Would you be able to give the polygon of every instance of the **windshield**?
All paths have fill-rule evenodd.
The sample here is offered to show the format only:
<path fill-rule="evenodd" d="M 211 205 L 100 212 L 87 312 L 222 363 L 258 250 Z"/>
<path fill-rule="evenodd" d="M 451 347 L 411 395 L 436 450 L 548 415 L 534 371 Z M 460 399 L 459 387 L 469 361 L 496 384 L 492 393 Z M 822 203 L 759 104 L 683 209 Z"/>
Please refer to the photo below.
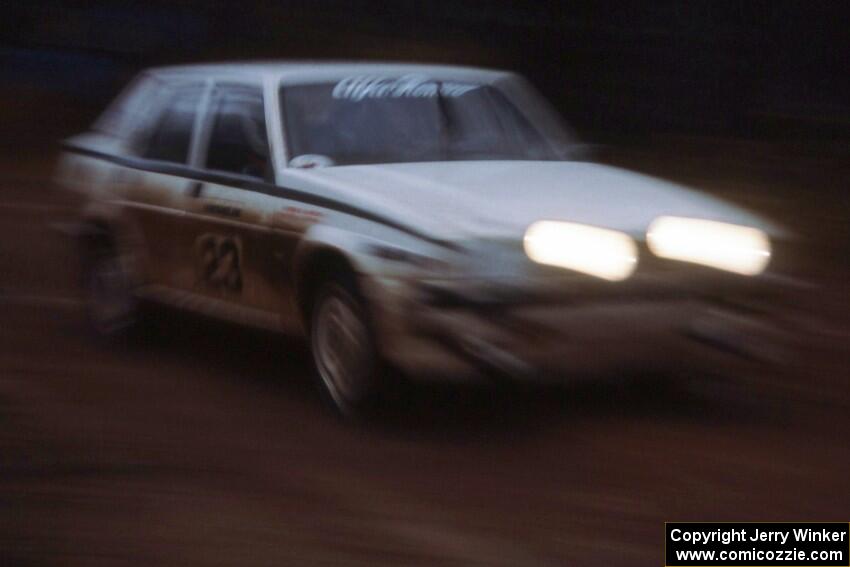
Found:
<path fill-rule="evenodd" d="M 456 160 L 544 160 L 559 159 L 551 144 L 507 98 L 503 92 L 491 85 L 426 79 L 418 76 L 395 77 L 351 77 L 335 82 L 284 86 L 281 96 L 291 164 L 297 166 L 364 164 Z"/>

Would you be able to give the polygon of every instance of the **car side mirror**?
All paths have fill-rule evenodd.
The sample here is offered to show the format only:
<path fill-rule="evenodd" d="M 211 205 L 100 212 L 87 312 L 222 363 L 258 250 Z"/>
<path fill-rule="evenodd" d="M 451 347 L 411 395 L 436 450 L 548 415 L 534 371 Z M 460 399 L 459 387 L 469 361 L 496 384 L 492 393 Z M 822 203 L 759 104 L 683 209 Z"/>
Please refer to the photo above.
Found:
<path fill-rule="evenodd" d="M 335 165 L 334 160 L 327 156 L 319 154 L 303 154 L 292 158 L 289 162 L 289 166 L 293 168 L 306 169 L 329 167 Z"/>

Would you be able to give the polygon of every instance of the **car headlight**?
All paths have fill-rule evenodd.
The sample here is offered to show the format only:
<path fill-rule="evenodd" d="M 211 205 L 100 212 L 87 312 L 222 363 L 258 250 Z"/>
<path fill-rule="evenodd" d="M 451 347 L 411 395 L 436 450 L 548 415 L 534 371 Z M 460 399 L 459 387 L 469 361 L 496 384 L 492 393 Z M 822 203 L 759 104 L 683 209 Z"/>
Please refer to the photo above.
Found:
<path fill-rule="evenodd" d="M 656 219 L 651 224 L 647 233 L 647 242 L 650 249 L 655 255 L 664 258 L 700 264 L 744 275 L 756 275 L 764 271 L 770 259 L 771 253 L 769 240 L 766 234 L 759 229 L 710 220 L 664 216 Z"/>
<path fill-rule="evenodd" d="M 539 221 L 532 224 L 527 230 L 524 237 L 524 249 L 529 258 L 538 263 L 566 268 L 612 281 L 624 280 L 631 275 L 637 265 L 637 246 L 632 238 L 621 232 L 580 224 L 555 221 Z"/>

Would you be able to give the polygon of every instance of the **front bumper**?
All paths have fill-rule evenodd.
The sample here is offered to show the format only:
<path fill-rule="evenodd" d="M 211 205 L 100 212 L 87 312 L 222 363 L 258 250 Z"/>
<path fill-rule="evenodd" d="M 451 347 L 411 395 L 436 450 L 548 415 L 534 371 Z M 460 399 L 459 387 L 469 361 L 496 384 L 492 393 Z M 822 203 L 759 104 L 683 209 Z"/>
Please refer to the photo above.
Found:
<path fill-rule="evenodd" d="M 764 304 L 764 285 L 742 289 L 726 282 L 704 281 L 700 287 L 669 278 L 637 278 L 628 285 L 590 282 L 583 278 L 575 281 L 551 281 L 530 289 L 527 285 L 460 282 L 417 282 L 398 280 L 372 280 L 364 285 L 375 315 L 375 324 L 384 356 L 395 365 L 413 376 L 463 380 L 497 376 L 534 380 L 565 380 L 614 371 L 642 368 L 689 368 L 696 364 L 710 367 L 731 360 L 769 362 L 781 358 L 780 335 L 770 322 L 769 310 L 754 308 L 753 296 Z"/>

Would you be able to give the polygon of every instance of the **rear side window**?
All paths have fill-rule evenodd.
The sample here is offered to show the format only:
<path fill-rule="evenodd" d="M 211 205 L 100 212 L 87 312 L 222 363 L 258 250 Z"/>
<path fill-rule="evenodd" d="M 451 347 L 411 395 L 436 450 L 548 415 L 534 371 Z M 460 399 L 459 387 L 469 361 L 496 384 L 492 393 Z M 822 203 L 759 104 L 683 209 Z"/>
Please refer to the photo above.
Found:
<path fill-rule="evenodd" d="M 148 158 L 183 164 L 187 162 L 192 136 L 193 129 L 202 93 L 202 86 L 192 86 L 178 89 L 172 97 L 166 101 L 165 107 L 150 136 L 144 156 Z"/>
<path fill-rule="evenodd" d="M 156 80 L 146 76 L 141 76 L 134 79 L 110 105 L 97 120 L 93 126 L 93 130 L 110 136 L 122 139 L 130 139 L 146 123 L 149 112 L 157 90 L 160 86 Z"/>
<path fill-rule="evenodd" d="M 216 88 L 212 105 L 212 123 L 207 154 L 207 169 L 228 172 L 268 180 L 272 178 L 262 92 L 260 88 L 238 85 L 221 85 Z"/>

